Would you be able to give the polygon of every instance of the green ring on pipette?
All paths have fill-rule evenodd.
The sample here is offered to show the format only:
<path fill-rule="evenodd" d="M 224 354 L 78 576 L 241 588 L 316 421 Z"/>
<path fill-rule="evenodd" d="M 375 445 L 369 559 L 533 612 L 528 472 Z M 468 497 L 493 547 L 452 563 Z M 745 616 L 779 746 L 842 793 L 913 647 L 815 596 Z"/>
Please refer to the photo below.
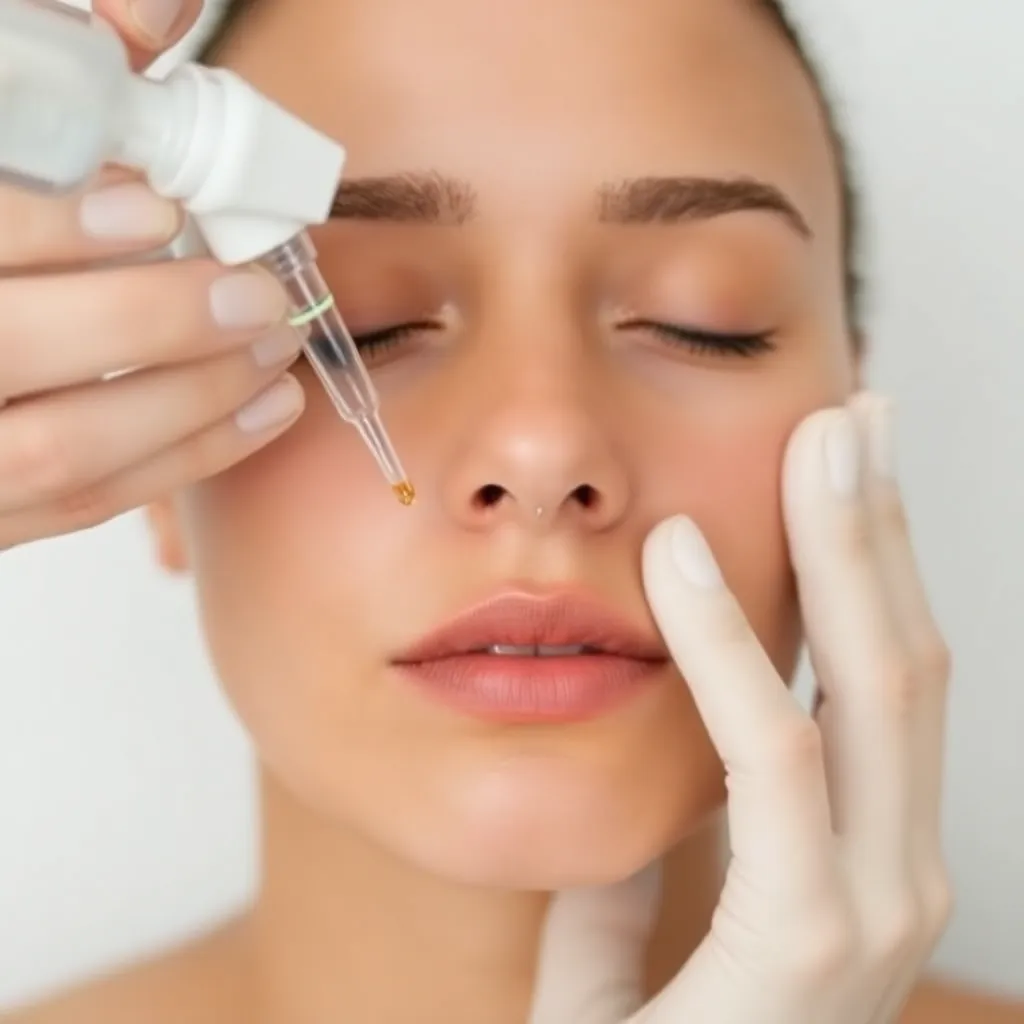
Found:
<path fill-rule="evenodd" d="M 304 311 L 295 315 L 288 320 L 289 325 L 296 327 L 300 327 L 305 325 L 317 318 L 334 306 L 335 302 L 334 296 L 329 294 L 317 303 L 311 306 Z"/>

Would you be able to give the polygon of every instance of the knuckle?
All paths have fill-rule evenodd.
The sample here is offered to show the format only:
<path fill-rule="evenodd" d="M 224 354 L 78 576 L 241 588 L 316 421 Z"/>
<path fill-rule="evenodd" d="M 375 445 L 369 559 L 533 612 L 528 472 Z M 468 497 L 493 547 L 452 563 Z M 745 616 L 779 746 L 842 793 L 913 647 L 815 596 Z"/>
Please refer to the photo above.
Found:
<path fill-rule="evenodd" d="M 931 945 L 939 941 L 951 920 L 955 909 L 955 893 L 950 876 L 944 868 L 940 868 L 931 874 L 927 883 L 924 896 L 923 925 L 926 937 Z"/>
<path fill-rule="evenodd" d="M 875 958 L 882 963 L 887 963 L 900 960 L 919 945 L 924 931 L 924 909 L 911 898 L 889 901 L 872 930 L 872 950 Z"/>
<path fill-rule="evenodd" d="M 774 730 L 774 736 L 767 743 L 766 761 L 773 774 L 786 778 L 805 775 L 809 771 L 820 769 L 823 764 L 823 738 L 820 730 L 814 720 L 799 714 L 794 714 L 783 724 Z"/>
<path fill-rule="evenodd" d="M 47 421 L 27 419 L 9 427 L 5 432 L 4 442 L 0 447 L 0 475 L 28 500 L 47 500 L 74 484 L 74 461 L 65 435 Z"/>
<path fill-rule="evenodd" d="M 63 529 L 73 531 L 100 524 L 111 518 L 121 510 L 116 507 L 111 491 L 105 484 L 94 484 L 89 486 L 72 488 L 50 502 L 50 510 Z"/>
<path fill-rule="evenodd" d="M 800 930 L 798 939 L 789 942 L 786 956 L 788 972 L 801 986 L 811 988 L 828 987 L 850 972 L 858 957 L 858 942 L 848 914 L 840 907 L 820 910 Z"/>
<path fill-rule="evenodd" d="M 927 687 L 923 674 L 914 662 L 902 656 L 893 656 L 881 673 L 880 686 L 882 696 L 887 706 L 901 719 L 911 716 L 916 710 Z"/>
<path fill-rule="evenodd" d="M 234 411 L 255 394 L 264 380 L 254 361 L 247 352 L 229 354 L 215 360 L 195 364 L 185 371 L 191 375 L 192 400 L 207 422 L 212 422 Z"/>
<path fill-rule="evenodd" d="M 245 443 L 239 432 L 218 423 L 187 439 L 170 452 L 162 465 L 162 474 L 167 480 L 169 485 L 175 487 L 212 476 L 224 470 L 243 455 L 246 450 Z"/>
<path fill-rule="evenodd" d="M 933 637 L 924 645 L 919 657 L 922 669 L 928 678 L 938 685 L 946 685 L 952 676 L 953 666 L 953 658 L 951 650 L 945 641 L 940 637 Z"/>
<path fill-rule="evenodd" d="M 182 450 L 182 462 L 181 475 L 186 479 L 200 479 L 213 474 L 223 468 L 226 462 L 230 443 L 229 438 L 235 440 L 235 435 L 215 427 L 197 434 Z"/>

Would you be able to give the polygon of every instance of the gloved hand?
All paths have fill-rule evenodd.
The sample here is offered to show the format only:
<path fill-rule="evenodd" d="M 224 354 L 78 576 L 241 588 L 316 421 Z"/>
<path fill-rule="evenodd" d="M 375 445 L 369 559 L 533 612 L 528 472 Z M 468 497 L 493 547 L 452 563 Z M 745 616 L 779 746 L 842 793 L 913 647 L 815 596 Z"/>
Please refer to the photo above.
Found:
<path fill-rule="evenodd" d="M 892 474 L 885 402 L 863 394 L 848 408 L 816 412 L 795 431 L 784 468 L 784 507 L 810 651 L 824 700 L 816 720 L 802 712 L 750 629 L 697 528 L 683 518 L 664 522 L 651 533 L 644 552 L 645 584 L 657 621 L 689 687 L 726 770 L 731 857 L 724 887 L 709 933 L 681 972 L 657 999 L 641 1007 L 645 941 L 659 905 L 657 868 L 610 888 L 560 893 L 551 909 L 542 948 L 532 1024 L 840 1024 L 893 1024 L 947 921 L 951 898 L 940 846 L 940 803 L 949 656 L 931 615 L 914 562 L 901 500 Z"/>

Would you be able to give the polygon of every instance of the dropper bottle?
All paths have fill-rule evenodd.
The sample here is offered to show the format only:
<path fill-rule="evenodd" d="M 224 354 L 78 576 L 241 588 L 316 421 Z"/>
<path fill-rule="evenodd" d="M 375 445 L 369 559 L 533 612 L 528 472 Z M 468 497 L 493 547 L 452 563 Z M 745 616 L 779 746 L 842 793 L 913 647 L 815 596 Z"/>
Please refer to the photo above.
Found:
<path fill-rule="evenodd" d="M 306 228 L 327 221 L 346 158 L 341 145 L 268 100 L 233 72 L 184 63 L 161 81 L 133 74 L 125 45 L 105 21 L 49 0 L 0 0 L 0 179 L 47 194 L 69 192 L 85 186 L 108 162 L 140 170 L 156 193 L 182 203 L 211 254 L 226 266 L 257 262 L 281 280 L 291 300 L 290 322 L 305 335 L 304 352 L 340 416 L 356 427 L 400 502 L 410 505 L 416 496 L 380 419 L 378 394 L 316 264 L 316 252 Z"/>

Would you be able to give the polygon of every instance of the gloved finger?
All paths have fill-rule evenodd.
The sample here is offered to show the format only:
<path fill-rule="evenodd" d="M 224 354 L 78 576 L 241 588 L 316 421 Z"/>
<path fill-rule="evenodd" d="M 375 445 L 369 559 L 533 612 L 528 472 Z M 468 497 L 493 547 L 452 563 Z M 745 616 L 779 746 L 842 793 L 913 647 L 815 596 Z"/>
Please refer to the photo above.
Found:
<path fill-rule="evenodd" d="M 726 769 L 731 850 L 765 898 L 764 912 L 793 912 L 814 903 L 835 884 L 831 827 L 819 731 L 787 688 L 722 577 L 708 543 L 692 520 L 680 517 L 663 522 L 648 536 L 643 555 L 644 579 L 654 618 L 692 693 L 704 723 Z"/>
<path fill-rule="evenodd" d="M 607 886 L 568 890 L 554 895 L 542 938 L 530 1024 L 620 1024 L 641 1006 L 644 996 L 644 969 L 647 940 L 655 920 L 661 892 L 661 865 L 654 865 L 623 882 Z"/>
<path fill-rule="evenodd" d="M 784 512 L 811 658 L 827 700 L 829 777 L 837 798 L 833 811 L 839 831 L 853 846 L 864 887 L 884 894 L 906 891 L 911 868 L 909 842 L 911 753 L 909 732 L 913 716 L 900 713 L 898 689 L 911 668 L 880 572 L 879 554 L 865 499 L 864 462 L 856 419 L 847 408 L 825 410 L 808 417 L 796 430 L 787 450 L 784 469 Z"/>
<path fill-rule="evenodd" d="M 910 822 L 916 855 L 929 856 L 940 841 L 946 721 L 951 670 L 950 653 L 931 609 L 912 543 L 908 520 L 894 470 L 891 404 L 880 396 L 864 393 L 854 398 L 850 405 L 859 425 L 868 466 L 865 478 L 867 510 L 878 551 L 878 562 L 893 615 L 911 661 L 916 667 L 917 705 L 910 723 L 912 810 Z"/>
<path fill-rule="evenodd" d="M 894 1024 L 947 926 L 952 910 L 951 883 L 943 855 L 941 822 L 947 712 L 951 670 L 950 653 L 932 611 L 913 547 L 909 523 L 896 474 L 891 401 L 868 392 L 857 395 L 849 404 L 857 421 L 866 458 L 865 489 L 868 514 L 878 551 L 880 571 L 893 615 L 914 668 L 915 690 L 910 704 L 917 706 L 908 724 L 910 768 L 910 856 L 917 936 L 907 944 L 905 965 L 899 976 L 893 980 L 871 1024 Z"/>

